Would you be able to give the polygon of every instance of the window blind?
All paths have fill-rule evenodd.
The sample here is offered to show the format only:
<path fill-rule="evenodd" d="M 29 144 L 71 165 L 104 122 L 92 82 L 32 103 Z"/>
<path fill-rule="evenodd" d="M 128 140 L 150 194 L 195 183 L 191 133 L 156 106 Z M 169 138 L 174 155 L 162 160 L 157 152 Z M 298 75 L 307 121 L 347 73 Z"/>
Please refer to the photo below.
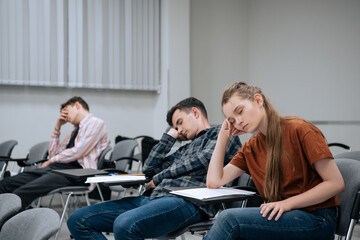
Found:
<path fill-rule="evenodd" d="M 151 91 L 158 91 L 160 84 L 160 0 L 0 0 L 0 51 L 0 84 L 87 88 L 110 89 L 127 89 Z"/>

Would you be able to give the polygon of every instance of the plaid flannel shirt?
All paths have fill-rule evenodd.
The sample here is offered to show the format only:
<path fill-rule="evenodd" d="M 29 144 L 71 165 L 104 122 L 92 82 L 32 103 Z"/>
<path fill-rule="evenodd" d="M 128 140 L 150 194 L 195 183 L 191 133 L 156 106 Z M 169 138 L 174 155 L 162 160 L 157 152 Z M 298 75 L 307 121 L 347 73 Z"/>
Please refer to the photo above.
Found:
<path fill-rule="evenodd" d="M 217 137 L 221 127 L 219 124 L 218 126 L 206 129 L 202 131 L 189 143 L 180 147 L 177 151 L 167 156 L 176 140 L 168 134 L 164 133 L 159 143 L 153 147 L 151 152 L 145 162 L 143 169 L 143 171 L 147 178 L 152 178 L 156 186 L 149 198 L 152 199 L 164 196 L 172 196 L 163 188 L 168 187 L 206 186 L 206 176 L 210 160 L 217 141 Z M 242 146 L 238 137 L 233 137 L 228 141 L 224 163 L 227 164 Z M 205 212 L 208 216 L 213 217 L 218 210 L 218 205 L 199 206 L 198 207 Z"/>

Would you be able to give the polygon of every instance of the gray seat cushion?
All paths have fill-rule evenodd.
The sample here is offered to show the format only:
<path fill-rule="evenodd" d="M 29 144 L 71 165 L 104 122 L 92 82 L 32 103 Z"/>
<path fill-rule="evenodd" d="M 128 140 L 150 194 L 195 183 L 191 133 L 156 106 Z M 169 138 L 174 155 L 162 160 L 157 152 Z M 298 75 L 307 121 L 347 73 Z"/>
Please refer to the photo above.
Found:
<path fill-rule="evenodd" d="M 346 152 L 338 154 L 333 158 L 338 158 L 349 159 L 360 160 L 360 151 L 353 151 L 351 152 Z"/>

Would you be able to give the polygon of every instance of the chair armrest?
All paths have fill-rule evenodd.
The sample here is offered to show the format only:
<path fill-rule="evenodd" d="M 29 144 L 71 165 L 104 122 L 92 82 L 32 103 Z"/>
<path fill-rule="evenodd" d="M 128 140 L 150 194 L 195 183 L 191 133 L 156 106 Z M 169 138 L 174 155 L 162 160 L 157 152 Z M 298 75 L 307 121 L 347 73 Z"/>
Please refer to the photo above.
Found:
<path fill-rule="evenodd" d="M 8 161 L 12 158 L 9 157 L 0 156 L 0 161 Z"/>
<path fill-rule="evenodd" d="M 19 161 L 17 162 L 20 167 L 34 166 L 36 164 L 32 163 L 34 164 L 27 164 L 26 161 Z M 42 159 L 44 160 L 40 160 L 35 163 L 37 164 L 42 163 L 48 160 L 49 159 Z M 28 160 L 27 158 L 26 160 Z"/>
<path fill-rule="evenodd" d="M 114 162 L 115 162 L 123 160 L 130 160 L 138 162 L 140 161 L 140 159 L 132 157 L 122 157 L 114 160 L 110 160 Z"/>
<path fill-rule="evenodd" d="M 127 172 L 123 171 L 113 168 L 108 168 L 104 169 L 101 169 L 109 173 L 110 174 L 114 173 L 121 174 L 129 174 Z"/>
<path fill-rule="evenodd" d="M 19 162 L 29 160 L 26 158 L 18 158 L 18 159 L 7 157 L 0 157 L 0 161 L 8 161 Z"/>

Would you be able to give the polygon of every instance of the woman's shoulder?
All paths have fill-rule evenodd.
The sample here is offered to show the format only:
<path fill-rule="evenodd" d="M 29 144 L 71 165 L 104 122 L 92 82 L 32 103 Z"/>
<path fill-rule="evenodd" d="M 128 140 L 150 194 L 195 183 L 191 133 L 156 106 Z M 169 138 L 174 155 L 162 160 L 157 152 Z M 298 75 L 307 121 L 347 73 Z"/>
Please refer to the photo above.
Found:
<path fill-rule="evenodd" d="M 287 117 L 283 117 L 283 129 L 284 131 L 301 133 L 304 134 L 315 131 L 317 132 L 320 131 L 314 124 L 302 118 L 293 116 L 285 116 Z"/>
<path fill-rule="evenodd" d="M 266 147 L 266 138 L 261 132 L 257 132 L 246 141 L 243 145 L 242 149 L 248 151 L 253 151 L 253 149 L 263 148 Z"/>

